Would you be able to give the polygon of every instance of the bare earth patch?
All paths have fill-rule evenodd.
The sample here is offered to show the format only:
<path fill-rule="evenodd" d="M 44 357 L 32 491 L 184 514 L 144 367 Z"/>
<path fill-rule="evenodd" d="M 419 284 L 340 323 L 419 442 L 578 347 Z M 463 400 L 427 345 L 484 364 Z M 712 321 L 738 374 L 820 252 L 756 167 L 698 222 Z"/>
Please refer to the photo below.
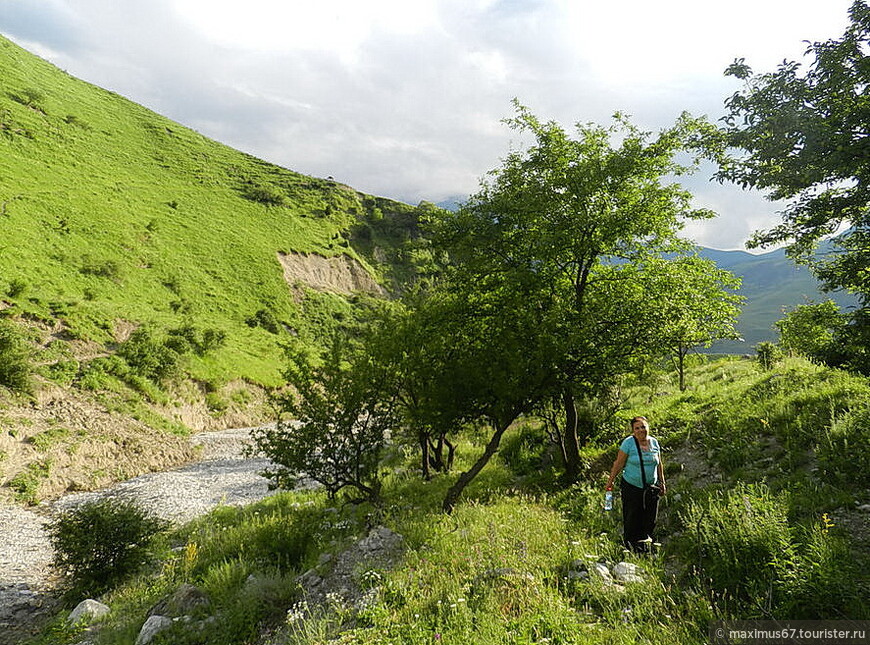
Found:
<path fill-rule="evenodd" d="M 54 386 L 42 386 L 34 401 L 5 404 L 0 412 L 0 496 L 39 499 L 53 498 L 67 491 L 95 489 L 112 482 L 152 471 L 165 469 L 193 459 L 194 451 L 187 439 L 152 428 L 140 421 L 107 409 L 82 394 Z M 31 481 L 32 494 L 25 494 L 20 491 Z"/>
<path fill-rule="evenodd" d="M 386 291 L 382 288 L 362 264 L 349 256 L 341 255 L 329 258 L 315 254 L 283 253 L 278 252 L 278 258 L 284 270 L 284 278 L 291 287 L 300 282 L 315 290 L 346 294 L 361 292 L 379 295 L 386 295 Z"/>

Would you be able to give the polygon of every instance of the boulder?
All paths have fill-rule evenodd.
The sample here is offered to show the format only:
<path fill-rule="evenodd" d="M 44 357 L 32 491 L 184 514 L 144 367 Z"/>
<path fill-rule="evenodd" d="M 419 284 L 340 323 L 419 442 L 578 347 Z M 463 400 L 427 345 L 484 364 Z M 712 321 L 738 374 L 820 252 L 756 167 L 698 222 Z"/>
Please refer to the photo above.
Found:
<path fill-rule="evenodd" d="M 184 582 L 183 584 L 171 594 L 163 599 L 148 611 L 148 616 L 161 615 L 159 616 L 178 617 L 192 614 L 201 607 L 206 607 L 210 605 L 210 601 L 208 597 L 205 593 L 195 586 Z"/>
<path fill-rule="evenodd" d="M 610 571 L 606 564 L 599 562 L 594 562 L 590 567 L 590 572 L 597 576 L 599 578 L 607 582 L 612 581 L 612 576 Z"/>
<path fill-rule="evenodd" d="M 158 615 L 151 615 L 145 622 L 140 630 L 134 645 L 148 645 L 158 633 L 168 628 L 173 624 L 173 620 L 169 617 Z"/>
<path fill-rule="evenodd" d="M 104 604 L 92 599 L 86 599 L 78 604 L 70 613 L 66 620 L 68 624 L 73 625 L 81 623 L 89 625 L 105 616 L 110 612 L 110 608 Z"/>
<path fill-rule="evenodd" d="M 613 577 L 617 580 L 625 583 L 642 582 L 641 570 L 634 564 L 626 562 L 620 562 L 613 566 Z"/>

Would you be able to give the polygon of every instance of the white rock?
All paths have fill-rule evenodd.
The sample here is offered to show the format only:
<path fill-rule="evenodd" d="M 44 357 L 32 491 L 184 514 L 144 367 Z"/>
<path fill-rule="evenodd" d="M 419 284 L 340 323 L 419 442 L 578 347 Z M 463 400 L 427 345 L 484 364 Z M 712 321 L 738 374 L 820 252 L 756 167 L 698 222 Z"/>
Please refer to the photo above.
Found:
<path fill-rule="evenodd" d="M 591 564 L 590 571 L 595 574 L 600 578 L 607 581 L 613 580 L 611 574 L 606 564 L 598 562 Z"/>
<path fill-rule="evenodd" d="M 642 582 L 643 578 L 640 574 L 640 569 L 634 564 L 626 562 L 620 562 L 613 566 L 613 576 L 621 582 Z"/>
<path fill-rule="evenodd" d="M 148 645 L 153 639 L 157 633 L 164 630 L 173 624 L 173 620 L 168 617 L 157 615 L 152 615 L 144 623 L 135 642 L 135 645 Z"/>
<path fill-rule="evenodd" d="M 78 604 L 72 611 L 67 618 L 67 624 L 74 625 L 81 622 L 90 624 L 104 617 L 110 612 L 110 608 L 104 604 L 92 599 L 86 599 Z"/>

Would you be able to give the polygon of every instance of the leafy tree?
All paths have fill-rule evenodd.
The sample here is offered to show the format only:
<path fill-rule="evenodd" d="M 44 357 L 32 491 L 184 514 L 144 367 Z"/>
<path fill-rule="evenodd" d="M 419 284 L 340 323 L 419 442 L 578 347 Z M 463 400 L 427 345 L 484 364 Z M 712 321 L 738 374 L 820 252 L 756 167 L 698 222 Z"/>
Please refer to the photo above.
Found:
<path fill-rule="evenodd" d="M 816 265 L 814 270 L 828 290 L 843 289 L 857 293 L 862 304 L 855 318 L 857 324 L 866 319 L 870 286 L 870 113 L 867 109 L 867 87 L 870 82 L 870 65 L 866 54 L 870 33 L 870 7 L 864 0 L 855 0 L 849 11 L 850 24 L 841 38 L 812 43 L 807 47 L 808 65 L 786 60 L 773 73 L 755 74 L 742 58 L 737 60 L 725 72 L 745 81 L 745 87 L 727 99 L 724 134 L 726 144 L 745 153 L 724 164 L 719 173 L 720 179 L 732 181 L 744 186 L 767 190 L 770 199 L 790 201 L 782 211 L 782 222 L 769 230 L 757 233 L 750 242 L 753 247 L 788 241 L 790 256 Z M 818 260 L 810 259 L 817 242 L 848 225 L 848 230 L 835 239 L 835 251 Z M 869 337 L 860 323 L 847 329 L 855 331 L 858 342 Z"/>
<path fill-rule="evenodd" d="M 785 316 L 774 324 L 780 335 L 779 343 L 782 349 L 791 353 L 822 361 L 831 351 L 836 332 L 846 324 L 846 317 L 839 309 L 838 305 L 831 299 L 821 303 L 811 303 L 800 305 L 787 312 Z"/>
<path fill-rule="evenodd" d="M 450 300 L 430 292 L 408 296 L 405 303 L 396 303 L 392 308 L 383 311 L 384 317 L 374 326 L 376 331 L 368 344 L 368 351 L 389 373 L 395 385 L 397 412 L 401 418 L 401 430 L 409 435 L 404 438 L 420 447 L 421 472 L 424 479 L 431 478 L 432 471 L 445 472 L 451 469 L 456 449 L 450 438 L 467 420 L 463 407 L 465 386 L 458 373 L 456 346 L 457 340 L 452 321 Z"/>
<path fill-rule="evenodd" d="M 525 389 L 528 405 L 556 395 L 564 407 L 565 427 L 562 436 L 568 479 L 576 478 L 580 466 L 576 397 L 596 395 L 618 375 L 630 371 L 641 360 L 660 351 L 673 328 L 664 315 L 673 292 L 664 290 L 662 255 L 689 249 L 677 234 L 684 219 L 712 217 L 709 211 L 692 208 L 690 194 L 677 184 L 664 182 L 665 177 L 689 173 L 695 165 L 676 162 L 678 152 L 701 151 L 699 141 L 713 126 L 683 115 L 674 126 L 654 136 L 640 131 L 618 114 L 612 127 L 577 125 L 577 138 L 571 138 L 557 123 L 542 123 L 517 103 L 517 117 L 508 123 L 516 130 L 533 135 L 536 141 L 527 150 L 513 153 L 457 214 L 443 218 L 438 231 L 439 244 L 450 253 L 455 266 L 454 289 L 513 294 L 511 316 L 536 323 L 525 327 L 526 343 L 534 347 L 552 378 Z M 668 282 L 668 289 L 684 289 L 679 280 Z M 666 272 L 672 276 L 681 268 L 676 264 Z"/>
<path fill-rule="evenodd" d="M 289 365 L 285 373 L 292 390 L 276 398 L 281 416 L 276 426 L 257 429 L 252 433 L 256 447 L 277 465 L 265 473 L 277 487 L 292 488 L 300 477 L 309 477 L 321 484 L 331 496 L 348 487 L 354 489 L 366 499 L 375 502 L 379 500 L 380 487 L 378 468 L 388 431 L 395 425 L 394 404 L 395 398 L 390 390 L 390 380 L 365 353 L 349 345 L 337 332 L 327 349 L 315 359 L 300 350 L 288 350 Z"/>
<path fill-rule="evenodd" d="M 664 328 L 664 341 L 671 351 L 678 373 L 680 390 L 685 392 L 685 359 L 690 351 L 699 346 L 709 347 L 714 340 L 738 338 L 735 326 L 742 298 L 734 293 L 741 281 L 728 271 L 717 268 L 714 262 L 697 256 L 679 257 L 671 262 L 663 262 L 658 274 L 659 283 L 656 290 L 667 295 L 659 310 Z"/>

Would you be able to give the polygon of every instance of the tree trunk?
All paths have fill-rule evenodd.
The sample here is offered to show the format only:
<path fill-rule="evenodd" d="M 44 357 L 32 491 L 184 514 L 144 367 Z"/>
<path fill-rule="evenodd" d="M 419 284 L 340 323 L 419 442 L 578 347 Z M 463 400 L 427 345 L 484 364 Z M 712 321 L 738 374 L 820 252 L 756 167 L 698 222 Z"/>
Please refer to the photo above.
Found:
<path fill-rule="evenodd" d="M 445 468 L 445 472 L 449 472 L 452 468 L 453 463 L 454 461 L 456 446 L 449 441 L 445 437 L 444 441 L 448 449 L 448 453 Z"/>
<path fill-rule="evenodd" d="M 457 480 L 448 490 L 442 505 L 443 512 L 451 513 L 465 487 L 476 477 L 497 451 L 502 436 L 513 419 L 511 419 L 498 427 L 489 441 L 483 453 L 472 466 L 470 469 L 460 474 Z"/>
<path fill-rule="evenodd" d="M 565 415 L 565 428 L 562 437 L 564 445 L 563 452 L 565 458 L 566 478 L 569 484 L 576 482 L 580 472 L 580 462 L 579 445 L 577 433 L 578 418 L 576 404 L 571 388 L 566 386 L 563 390 L 562 399 Z"/>
<path fill-rule="evenodd" d="M 418 434 L 418 439 L 421 449 L 421 458 L 422 476 L 425 481 L 431 479 L 431 475 L 429 463 L 430 459 L 429 450 L 429 438 L 426 432 L 420 431 Z"/>
<path fill-rule="evenodd" d="M 679 388 L 682 393 L 686 390 L 685 379 L 685 358 L 689 348 L 685 348 L 681 345 L 678 349 L 678 362 L 679 384 Z"/>

